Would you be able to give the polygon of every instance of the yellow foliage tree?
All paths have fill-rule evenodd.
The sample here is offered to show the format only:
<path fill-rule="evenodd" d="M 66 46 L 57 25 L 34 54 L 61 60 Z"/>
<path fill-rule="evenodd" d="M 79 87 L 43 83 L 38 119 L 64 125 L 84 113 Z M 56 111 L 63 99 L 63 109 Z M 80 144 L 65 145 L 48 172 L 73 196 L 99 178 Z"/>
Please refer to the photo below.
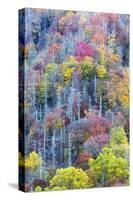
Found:
<path fill-rule="evenodd" d="M 120 56 L 117 54 L 112 54 L 110 55 L 110 59 L 112 62 L 116 62 L 120 60 Z"/>
<path fill-rule="evenodd" d="M 56 171 L 56 175 L 54 176 L 52 180 L 50 180 L 50 190 L 67 189 L 77 189 L 90 187 L 92 186 L 92 182 L 91 181 L 87 175 L 86 172 L 85 172 L 81 169 L 80 169 L 73 167 L 69 167 L 67 168 L 57 169 Z"/>
<path fill-rule="evenodd" d="M 107 72 L 106 68 L 102 65 L 98 67 L 97 70 L 98 77 L 101 79 L 105 78 L 107 74 Z"/>
<path fill-rule="evenodd" d="M 69 83 L 72 77 L 73 73 L 75 69 L 78 64 L 78 63 L 75 57 L 71 56 L 66 60 L 66 61 L 62 63 L 61 70 L 64 77 L 64 81 L 67 85 Z"/>
<path fill-rule="evenodd" d="M 84 79 L 88 79 L 93 76 L 94 76 L 95 72 L 95 66 L 94 59 L 92 57 L 86 56 L 82 62 L 81 60 L 80 66 L 81 64 L 81 68 L 82 74 Z"/>
<path fill-rule="evenodd" d="M 99 54 L 99 61 L 100 65 L 105 65 L 106 61 L 106 52 L 107 50 L 104 44 L 101 44 L 97 49 L 97 50 Z"/>
<path fill-rule="evenodd" d="M 120 103 L 122 107 L 127 107 L 128 109 L 129 103 L 129 78 L 128 71 L 127 69 L 125 69 L 120 70 L 111 70 L 109 74 L 109 81 L 107 81 L 106 86 L 107 95 L 106 96 L 110 104 L 115 104 L 113 103 L 118 102 Z"/>
<path fill-rule="evenodd" d="M 34 151 L 32 152 L 31 152 L 25 160 L 25 167 L 32 170 L 32 171 L 36 170 L 39 165 L 42 164 L 42 160 L 40 156 Z"/>
<path fill-rule="evenodd" d="M 21 152 L 19 152 L 19 167 L 23 167 L 24 165 L 24 157 L 23 157 Z"/>

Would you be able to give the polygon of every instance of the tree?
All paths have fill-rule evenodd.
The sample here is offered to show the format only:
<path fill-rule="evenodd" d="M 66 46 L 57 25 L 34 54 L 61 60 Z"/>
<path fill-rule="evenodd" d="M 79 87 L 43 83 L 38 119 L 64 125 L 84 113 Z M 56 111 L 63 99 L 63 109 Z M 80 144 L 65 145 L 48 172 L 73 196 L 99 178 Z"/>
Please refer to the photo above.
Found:
<path fill-rule="evenodd" d="M 97 70 L 97 74 L 100 79 L 104 79 L 107 75 L 107 71 L 105 67 L 102 65 L 98 67 Z"/>
<path fill-rule="evenodd" d="M 110 134 L 111 134 L 110 141 L 110 145 L 118 145 L 123 144 L 127 145 L 128 143 L 127 137 L 125 132 L 123 128 L 124 127 L 118 127 L 120 126 L 116 127 L 115 127 L 111 129 Z"/>
<path fill-rule="evenodd" d="M 88 176 L 87 175 L 82 169 L 78 169 L 74 167 L 68 167 L 70 168 L 58 169 L 56 170 L 56 174 L 50 182 L 50 188 L 60 187 L 63 188 L 61 187 L 68 189 L 75 189 L 86 188 L 91 186 L 91 183 Z"/>
<path fill-rule="evenodd" d="M 121 157 L 125 159 L 129 162 L 129 149 L 128 140 L 125 132 L 123 128 L 124 127 L 118 127 L 120 126 L 116 127 L 115 127 L 111 129 L 110 134 L 111 134 L 110 138 L 109 147 L 116 156 L 117 157 Z"/>
<path fill-rule="evenodd" d="M 64 110 L 61 108 L 57 108 L 52 111 L 54 112 L 49 112 L 46 117 L 45 124 L 47 129 L 52 128 L 59 128 L 63 127 L 64 123 L 64 117 L 65 119 Z"/>
<path fill-rule="evenodd" d="M 117 183 L 117 182 L 121 182 L 122 184 L 126 184 L 128 183 L 129 173 L 129 168 L 127 160 L 121 157 L 116 157 L 114 153 L 108 148 L 104 148 L 103 150 L 95 160 L 93 159 L 89 160 L 90 171 L 93 173 L 94 183 L 97 186 L 104 186 L 113 185 Z"/>
<path fill-rule="evenodd" d="M 40 186 L 36 186 L 35 190 L 33 191 L 38 192 L 42 192 L 42 188 Z"/>
<path fill-rule="evenodd" d="M 116 144 L 111 146 L 110 145 L 107 147 L 105 148 L 109 148 L 110 152 L 111 150 L 113 154 L 114 153 L 116 157 L 121 157 L 127 160 L 128 164 L 129 162 L 129 145 L 127 144 L 128 145 L 124 144 L 117 145 Z"/>
<path fill-rule="evenodd" d="M 45 66 L 45 74 L 43 74 L 40 80 L 40 81 L 37 82 L 36 87 L 36 100 L 39 105 L 41 104 L 44 105 L 45 99 L 51 98 L 55 96 L 54 95 L 55 89 L 52 83 L 53 79 L 53 77 L 56 73 L 57 69 L 57 64 L 55 63 L 50 63 Z M 54 88 L 54 93 L 53 91 Z"/>
<path fill-rule="evenodd" d="M 60 45 L 55 43 L 56 44 L 51 45 L 48 50 L 48 54 L 51 54 L 52 56 L 56 54 L 60 51 Z"/>
<path fill-rule="evenodd" d="M 106 93 L 106 97 L 108 101 L 112 106 L 117 103 L 121 103 L 119 104 L 123 107 L 129 107 L 129 83 L 128 79 L 129 75 L 128 76 L 128 71 L 125 67 L 125 69 L 112 69 L 108 74 L 109 76 L 109 80 L 106 81 L 106 88 L 105 86 Z"/>
<path fill-rule="evenodd" d="M 107 51 L 107 63 L 109 67 L 110 68 L 114 68 L 114 64 L 116 68 L 117 66 L 118 68 L 119 61 L 120 63 L 120 55 L 116 53 L 113 53 L 112 50 L 112 49 L 111 49 Z"/>
<path fill-rule="evenodd" d="M 91 154 L 90 154 L 86 152 L 82 152 L 84 153 L 80 153 L 76 161 L 75 162 L 75 163 L 78 168 L 80 168 L 84 169 L 84 170 L 88 168 L 88 160 L 92 158 Z"/>
<path fill-rule="evenodd" d="M 38 187 L 38 186 L 42 188 L 40 189 L 43 189 L 49 186 L 49 183 L 44 179 L 34 179 L 33 183 L 32 184 L 32 185 L 34 189 Z"/>
<path fill-rule="evenodd" d="M 19 152 L 19 167 L 24 167 L 24 161 L 25 163 L 24 158 L 21 152 Z"/>
<path fill-rule="evenodd" d="M 67 84 L 69 84 L 73 75 L 73 73 L 76 68 L 78 64 L 78 63 L 75 57 L 74 56 L 70 56 L 66 61 L 62 63 L 61 67 L 61 71 L 64 78 L 64 82 Z"/>
<path fill-rule="evenodd" d="M 59 26 L 60 32 L 65 34 L 69 31 L 70 33 L 70 31 L 75 32 L 78 30 L 78 25 L 79 23 L 78 16 L 74 14 L 75 13 L 71 11 L 67 11 L 66 14 L 59 19 Z"/>
<path fill-rule="evenodd" d="M 95 43 L 98 44 L 103 44 L 105 40 L 106 36 L 104 32 L 103 31 L 103 30 L 100 31 L 95 33 L 95 35 L 93 36 L 91 40 Z"/>
<path fill-rule="evenodd" d="M 93 158 L 96 158 L 99 154 L 104 146 L 108 144 L 109 140 L 109 134 L 105 133 L 103 133 L 98 135 L 92 136 L 91 136 L 85 141 L 84 146 L 85 151 L 89 153 L 89 154 L 93 156 Z"/>
<path fill-rule="evenodd" d="M 81 64 L 81 68 L 83 79 L 87 79 L 87 80 L 92 77 L 94 76 L 95 72 L 95 66 L 94 61 L 92 57 L 86 56 L 83 60 L 82 62 L 81 60 L 80 66 Z"/>
<path fill-rule="evenodd" d="M 107 60 L 106 59 L 106 52 L 107 50 L 105 45 L 103 44 L 101 44 L 101 45 L 97 47 L 98 57 L 98 62 L 101 66 L 105 66 Z"/>
<path fill-rule="evenodd" d="M 38 166 L 40 166 L 41 163 L 42 165 L 42 158 L 34 151 L 30 153 L 25 160 L 25 167 L 32 170 L 33 171 L 35 171 L 36 170 Z"/>
<path fill-rule="evenodd" d="M 76 53 L 75 53 L 77 58 L 79 61 L 83 59 L 87 56 L 92 57 L 95 55 L 95 51 L 93 46 L 89 44 L 86 43 L 86 42 L 80 41 L 82 42 L 77 43 L 76 48 Z"/>
<path fill-rule="evenodd" d="M 107 119 L 99 115 L 91 114 L 92 115 L 88 115 L 88 130 L 91 136 L 92 135 L 98 135 L 104 133 L 108 133 L 109 129 L 111 128 L 111 124 L 110 120 Z"/>

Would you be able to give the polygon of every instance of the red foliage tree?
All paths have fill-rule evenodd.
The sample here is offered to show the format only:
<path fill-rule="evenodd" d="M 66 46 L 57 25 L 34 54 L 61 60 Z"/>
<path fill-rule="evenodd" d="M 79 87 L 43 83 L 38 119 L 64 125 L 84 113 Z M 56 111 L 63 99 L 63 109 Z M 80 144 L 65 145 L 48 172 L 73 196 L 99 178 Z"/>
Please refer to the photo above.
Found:
<path fill-rule="evenodd" d="M 83 168 L 84 169 L 88 168 L 88 160 L 92 158 L 91 154 L 87 153 L 88 152 L 84 152 L 80 154 L 75 162 L 76 166 L 79 167 Z"/>
<path fill-rule="evenodd" d="M 98 156 L 98 155 L 101 151 L 104 146 L 108 144 L 109 140 L 109 134 L 105 133 L 102 134 L 93 136 L 91 136 L 89 137 L 84 144 L 85 151 L 90 155 L 92 155 L 94 158 Z"/>
<path fill-rule="evenodd" d="M 84 152 L 80 154 L 75 163 L 78 164 L 80 164 L 84 162 L 89 160 L 89 159 L 93 157 L 88 153 L 86 152 Z"/>
<path fill-rule="evenodd" d="M 49 186 L 49 184 L 46 180 L 42 179 L 34 179 L 33 183 L 32 184 L 34 189 L 38 186 L 40 186 L 43 190 L 44 188 Z"/>
<path fill-rule="evenodd" d="M 111 121 L 99 115 L 98 115 L 90 114 L 92 115 L 88 115 L 88 121 L 89 133 L 94 136 L 97 135 L 104 133 L 107 133 L 111 127 Z"/>
<path fill-rule="evenodd" d="M 95 55 L 95 51 L 93 46 L 89 44 L 88 44 L 85 42 L 81 42 L 83 41 L 79 42 L 76 46 L 76 48 L 75 52 L 76 50 L 75 54 L 77 58 L 78 61 L 79 59 L 79 61 L 83 59 L 87 56 L 92 57 Z"/>

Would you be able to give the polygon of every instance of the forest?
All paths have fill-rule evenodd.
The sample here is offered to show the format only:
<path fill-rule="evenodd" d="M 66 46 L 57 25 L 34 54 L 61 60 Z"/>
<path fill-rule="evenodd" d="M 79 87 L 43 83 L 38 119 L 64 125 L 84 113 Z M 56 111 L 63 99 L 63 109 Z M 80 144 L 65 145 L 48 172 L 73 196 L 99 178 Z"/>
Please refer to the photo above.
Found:
<path fill-rule="evenodd" d="M 124 14 L 102 13 L 40 9 L 35 9 L 27 8 L 19 11 L 19 119 L 19 183 L 19 187 L 26 192 L 33 192 L 78 189 L 100 187 L 123 186 L 129 185 L 129 143 L 130 139 L 129 132 L 129 15 Z"/>

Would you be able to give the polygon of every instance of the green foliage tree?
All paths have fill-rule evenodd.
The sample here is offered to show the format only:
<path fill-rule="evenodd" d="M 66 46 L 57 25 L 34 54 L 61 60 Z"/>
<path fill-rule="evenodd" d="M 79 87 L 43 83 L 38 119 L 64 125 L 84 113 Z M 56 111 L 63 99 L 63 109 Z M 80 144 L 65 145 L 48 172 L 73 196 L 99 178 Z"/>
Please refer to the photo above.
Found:
<path fill-rule="evenodd" d="M 111 134 L 110 138 L 109 147 L 116 156 L 119 157 L 125 158 L 128 162 L 129 160 L 129 146 L 127 137 L 124 129 L 122 128 L 124 127 L 117 126 L 119 127 L 115 127 L 111 129 L 110 134 Z"/>
<path fill-rule="evenodd" d="M 111 134 L 110 141 L 110 145 L 118 145 L 123 144 L 127 145 L 128 143 L 127 137 L 125 132 L 123 128 L 124 127 L 117 126 L 119 127 L 115 127 L 111 129 L 110 134 Z"/>
<path fill-rule="evenodd" d="M 94 61 L 92 57 L 86 56 L 84 60 L 82 61 L 81 62 L 81 67 L 83 78 L 83 79 L 87 79 L 87 80 L 92 77 L 95 73 L 95 66 Z"/>
<path fill-rule="evenodd" d="M 35 191 L 36 192 L 42 192 L 42 188 L 40 186 L 36 186 Z"/>
<path fill-rule="evenodd" d="M 121 157 L 127 160 L 129 164 L 129 145 L 121 144 L 119 145 L 112 145 L 105 148 L 110 150 L 108 151 L 110 151 L 115 154 L 115 156 L 119 158 L 120 157 Z"/>
<path fill-rule="evenodd" d="M 127 184 L 128 182 L 129 174 L 129 170 L 128 161 L 125 159 L 121 157 L 116 157 L 116 156 L 112 151 L 110 148 L 104 147 L 103 150 L 95 160 L 93 159 L 90 160 L 89 163 L 91 173 L 93 173 L 93 177 L 94 183 L 96 186 L 104 186 L 113 185 L 120 181 L 123 184 Z"/>
<path fill-rule="evenodd" d="M 53 86 L 52 81 L 53 81 L 52 79 L 54 74 L 56 73 L 57 69 L 57 64 L 55 63 L 50 63 L 46 65 L 45 69 L 45 73 L 42 77 L 40 81 L 38 83 L 36 87 L 36 94 L 37 102 L 40 104 L 44 104 L 45 98 L 47 98 L 52 97 L 53 93 L 52 90 Z"/>
<path fill-rule="evenodd" d="M 106 52 L 107 50 L 105 45 L 103 44 L 102 44 L 97 48 L 98 54 L 99 60 L 98 58 L 99 64 L 104 66 L 105 65 L 107 60 L 106 59 Z"/>

